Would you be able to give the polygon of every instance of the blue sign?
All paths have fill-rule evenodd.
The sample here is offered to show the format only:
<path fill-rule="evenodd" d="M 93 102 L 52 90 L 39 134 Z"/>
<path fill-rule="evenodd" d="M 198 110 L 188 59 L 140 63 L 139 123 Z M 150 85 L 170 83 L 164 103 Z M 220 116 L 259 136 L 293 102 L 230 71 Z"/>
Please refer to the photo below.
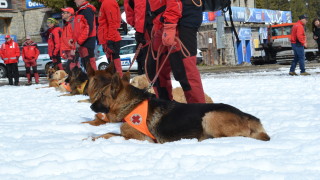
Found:
<path fill-rule="evenodd" d="M 32 2 L 32 0 L 26 0 L 26 8 L 30 9 L 31 8 L 40 8 L 45 7 L 43 4 L 35 2 Z"/>
<path fill-rule="evenodd" d="M 232 15 L 233 21 L 238 22 L 243 22 L 264 23 L 278 23 L 276 24 L 285 23 L 290 23 L 292 22 L 291 11 L 279 11 L 275 10 L 259 9 L 254 8 L 236 7 L 232 7 Z M 203 12 L 203 23 L 205 23 L 212 22 L 212 21 L 209 14 L 213 12 Z M 214 12 L 216 17 L 217 16 L 222 16 L 221 10 L 220 11 Z M 230 20 L 229 13 L 230 12 L 225 13 L 227 21 L 228 20 Z"/>
<path fill-rule="evenodd" d="M 7 35 L 0 35 L 0 45 L 2 45 L 5 41 L 5 36 Z M 17 42 L 17 36 L 15 35 L 10 35 L 12 39 L 16 42 Z"/>
<path fill-rule="evenodd" d="M 239 38 L 242 40 L 250 40 L 251 38 L 252 33 L 251 32 L 251 28 L 244 27 L 240 27 L 242 28 L 239 28 L 238 33 Z"/>

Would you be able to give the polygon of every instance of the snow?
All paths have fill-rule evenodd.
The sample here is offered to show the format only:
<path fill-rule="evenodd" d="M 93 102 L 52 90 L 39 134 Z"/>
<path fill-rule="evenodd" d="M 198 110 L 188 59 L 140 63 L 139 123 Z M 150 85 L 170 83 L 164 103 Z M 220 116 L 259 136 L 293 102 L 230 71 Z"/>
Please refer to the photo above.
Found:
<path fill-rule="evenodd" d="M 206 74 L 202 76 L 205 91 L 217 103 L 226 103 L 234 106 L 261 119 L 262 124 L 271 137 L 271 141 L 265 142 L 243 137 L 233 137 L 210 139 L 199 142 L 194 139 L 185 139 L 174 142 L 162 144 L 153 144 L 145 141 L 125 140 L 119 136 L 107 140 L 99 139 L 94 142 L 84 139 L 92 136 L 96 136 L 109 132 L 119 132 L 119 124 L 107 124 L 96 127 L 80 123 L 93 119 L 95 113 L 89 108 L 90 104 L 76 101 L 88 98 L 82 95 L 72 96 L 63 96 L 52 88 L 34 89 L 44 85 L 20 86 L 0 86 L 0 176 L 2 180 L 13 179 L 52 180 L 89 179 L 99 180 L 106 179 L 149 179 L 182 179 L 186 180 L 197 179 L 243 179 L 247 180 L 254 179 L 262 180 L 279 179 L 318 179 L 320 175 L 320 83 L 320 68 L 308 69 L 312 76 L 288 76 L 288 67 L 277 70 L 246 73 Z M 177 82 L 173 81 L 174 86 L 178 86 Z"/>

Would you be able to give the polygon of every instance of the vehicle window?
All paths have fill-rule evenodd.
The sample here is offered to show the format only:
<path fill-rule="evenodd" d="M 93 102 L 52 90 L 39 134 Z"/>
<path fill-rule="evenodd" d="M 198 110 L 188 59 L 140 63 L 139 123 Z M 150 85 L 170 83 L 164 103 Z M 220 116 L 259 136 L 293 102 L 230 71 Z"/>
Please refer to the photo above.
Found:
<path fill-rule="evenodd" d="M 278 36 L 283 35 L 282 31 L 282 27 L 275 27 L 277 28 L 272 28 L 272 36 Z"/>
<path fill-rule="evenodd" d="M 38 46 L 38 48 L 40 52 L 40 54 L 48 54 L 48 47 L 46 46 Z"/>
<path fill-rule="evenodd" d="M 118 54 L 122 55 L 127 54 L 131 54 L 135 53 L 136 46 L 134 45 L 130 46 L 128 46 L 120 49 L 120 53 Z"/>
<path fill-rule="evenodd" d="M 290 35 L 291 33 L 292 26 L 286 26 L 288 27 L 284 27 L 284 31 L 283 35 Z"/>
<path fill-rule="evenodd" d="M 126 40 L 125 41 L 124 39 L 120 41 L 120 47 L 121 47 L 131 44 L 135 44 L 135 40 L 134 39 Z"/>

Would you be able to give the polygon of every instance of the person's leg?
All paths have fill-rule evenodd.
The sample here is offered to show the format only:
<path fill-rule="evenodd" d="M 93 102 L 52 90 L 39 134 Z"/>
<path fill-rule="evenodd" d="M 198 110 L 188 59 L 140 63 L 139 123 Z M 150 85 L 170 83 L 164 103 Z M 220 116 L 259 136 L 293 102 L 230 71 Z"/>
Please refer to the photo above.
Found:
<path fill-rule="evenodd" d="M 39 75 L 37 71 L 37 65 L 35 60 L 32 64 L 33 73 L 34 75 L 36 85 L 37 84 L 39 84 Z"/>
<path fill-rule="evenodd" d="M 115 67 L 117 72 L 118 72 L 121 78 L 123 74 L 122 69 L 122 67 L 119 53 L 120 51 L 120 41 L 116 42 L 114 44 L 114 51 L 116 51 L 112 53 L 112 59 L 114 62 Z"/>
<path fill-rule="evenodd" d="M 27 79 L 27 85 L 31 85 L 32 83 L 31 73 L 30 64 L 29 62 L 25 62 L 26 75 Z"/>
<path fill-rule="evenodd" d="M 296 51 L 297 51 L 297 55 L 300 69 L 300 73 L 304 73 L 305 71 L 305 58 L 304 47 L 302 46 L 297 46 Z"/>
<path fill-rule="evenodd" d="M 18 67 L 18 63 L 13 63 L 13 73 L 14 81 L 14 85 L 18 86 L 19 84 L 19 74 Z"/>
<path fill-rule="evenodd" d="M 7 76 L 9 83 L 9 85 L 13 85 L 13 71 L 12 64 L 6 64 L 7 70 L 8 71 Z"/>
<path fill-rule="evenodd" d="M 205 103 L 205 97 L 203 88 L 200 74 L 196 66 L 197 41 L 196 33 L 197 33 L 196 29 L 189 28 L 180 26 L 178 29 L 179 37 L 181 41 L 190 53 L 190 57 L 186 57 L 182 54 L 181 50 L 177 52 L 171 54 L 170 59 L 171 66 L 175 79 L 179 81 L 184 91 L 185 96 L 188 103 Z"/>
<path fill-rule="evenodd" d="M 293 72 L 291 73 L 295 72 L 295 69 L 299 59 L 298 60 L 298 55 L 297 51 L 296 44 L 292 44 L 292 48 L 294 53 L 294 58 L 292 62 L 291 63 L 290 72 Z"/>

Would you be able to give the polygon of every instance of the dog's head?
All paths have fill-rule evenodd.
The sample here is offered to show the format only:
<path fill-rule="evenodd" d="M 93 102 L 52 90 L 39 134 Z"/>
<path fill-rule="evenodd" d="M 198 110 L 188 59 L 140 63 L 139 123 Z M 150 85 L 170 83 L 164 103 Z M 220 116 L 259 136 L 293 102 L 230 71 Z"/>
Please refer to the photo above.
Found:
<path fill-rule="evenodd" d="M 67 78 L 68 74 L 63 70 L 59 70 L 55 72 L 54 72 L 52 76 L 52 79 L 55 80 L 61 80 L 65 78 Z"/>
<path fill-rule="evenodd" d="M 49 68 L 47 71 L 47 79 L 50 80 L 52 79 L 52 75 L 56 72 L 56 69 L 52 68 Z"/>
<path fill-rule="evenodd" d="M 136 76 L 132 78 L 131 83 L 134 86 L 140 89 L 143 89 L 148 88 L 149 84 L 149 82 L 146 76 L 146 75 L 143 74 L 143 75 Z"/>
<path fill-rule="evenodd" d="M 73 86 L 71 85 L 76 86 L 86 81 L 87 79 L 88 81 L 88 77 L 86 73 L 82 71 L 82 69 L 76 66 L 71 70 L 71 71 L 67 79 L 66 78 L 66 82 L 70 84 L 71 86 Z"/>
<path fill-rule="evenodd" d="M 130 73 L 128 72 L 124 74 L 122 78 L 120 77 L 118 73 L 116 73 L 112 76 L 109 84 L 100 89 L 100 92 L 97 92 L 94 98 L 93 105 L 92 103 L 91 108 L 94 112 L 109 113 L 109 111 L 117 111 L 117 110 L 122 108 L 124 104 L 129 103 L 133 95 L 135 94 L 130 92 L 130 88 L 127 87 L 129 86 L 134 87 L 129 83 L 130 79 Z"/>
<path fill-rule="evenodd" d="M 91 103 L 92 102 L 96 101 L 96 96 L 97 98 L 98 94 L 103 88 L 111 83 L 112 76 L 116 73 L 116 70 L 113 61 L 109 64 L 109 65 L 107 69 L 103 70 L 95 70 L 90 66 L 88 66 L 87 71 L 88 76 L 89 80 L 88 90 L 88 94 L 90 98 Z M 130 78 L 130 74 L 126 74 L 126 78 L 128 75 Z"/>

